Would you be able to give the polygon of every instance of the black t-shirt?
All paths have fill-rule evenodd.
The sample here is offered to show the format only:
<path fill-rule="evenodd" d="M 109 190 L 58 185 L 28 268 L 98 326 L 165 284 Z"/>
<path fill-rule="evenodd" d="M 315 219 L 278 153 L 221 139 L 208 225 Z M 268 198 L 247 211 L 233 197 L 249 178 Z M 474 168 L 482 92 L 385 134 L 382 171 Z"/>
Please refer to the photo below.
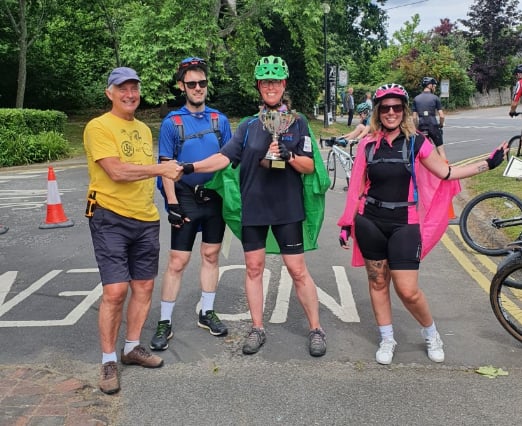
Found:
<path fill-rule="evenodd" d="M 437 125 L 437 119 L 438 111 L 442 109 L 441 102 L 439 97 L 431 93 L 427 92 L 423 92 L 414 98 L 412 110 L 418 114 L 419 118 L 419 127 L 426 126 Z"/>
<path fill-rule="evenodd" d="M 376 162 L 367 165 L 367 173 L 370 184 L 367 194 L 377 200 L 388 202 L 403 202 L 414 201 L 409 196 L 412 183 L 412 174 L 403 162 Z M 364 215 L 380 220 L 397 223 L 408 223 L 408 207 L 400 207 L 393 209 L 381 208 L 371 204 L 366 204 L 364 211 Z M 386 159 L 403 159 L 403 147 L 406 146 L 409 153 L 410 140 L 407 140 L 404 146 L 405 137 L 402 133 L 393 141 L 391 147 L 384 138 L 380 144 L 379 148 L 375 150 L 373 160 Z M 417 135 L 414 144 L 415 157 L 417 155 L 424 141 L 423 135 Z"/>
<path fill-rule="evenodd" d="M 304 209 L 302 177 L 291 165 L 287 164 L 285 169 L 269 169 L 261 166 L 260 161 L 265 157 L 273 136 L 264 128 L 260 120 L 256 117 L 251 117 L 241 123 L 228 143 L 221 149 L 221 153 L 230 159 L 232 163 L 240 163 L 240 186 L 242 205 L 242 225 L 247 226 L 274 225 L 285 224 L 302 221 L 305 217 Z M 307 123 L 300 115 L 286 133 L 280 136 L 280 141 L 285 144 L 289 151 L 301 156 L 306 156 L 313 158 L 312 146 Z"/>

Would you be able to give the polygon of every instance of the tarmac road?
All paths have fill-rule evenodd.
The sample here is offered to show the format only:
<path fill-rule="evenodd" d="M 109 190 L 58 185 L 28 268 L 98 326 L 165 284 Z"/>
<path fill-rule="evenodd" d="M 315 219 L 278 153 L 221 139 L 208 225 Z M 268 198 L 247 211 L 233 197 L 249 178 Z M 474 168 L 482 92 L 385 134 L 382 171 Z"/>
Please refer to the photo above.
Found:
<path fill-rule="evenodd" d="M 396 338 L 399 342 L 392 366 L 377 366 L 374 356 L 378 339 L 368 296 L 364 270 L 350 268 L 347 253 L 338 247 L 336 223 L 344 205 L 345 194 L 338 188 L 327 193 L 327 207 L 319 250 L 307 254 L 307 261 L 320 291 L 322 323 L 328 334 L 328 354 L 319 360 L 309 357 L 306 346 L 306 323 L 277 256 L 270 257 L 267 263 L 266 327 L 269 339 L 259 354 L 249 357 L 241 355 L 240 342 L 249 325 L 242 285 L 242 253 L 238 242 L 232 237 L 222 253 L 222 275 L 215 307 L 231 330 L 227 338 L 215 338 L 196 326 L 196 304 L 200 296 L 197 281 L 198 259 L 195 255 L 187 272 L 174 316 L 175 336 L 168 350 L 162 353 L 166 365 L 157 371 L 125 366 L 122 370 L 122 390 L 117 396 L 105 396 L 96 387 L 100 357 L 96 324 L 99 283 L 86 221 L 83 217 L 87 177 L 83 158 L 53 164 L 65 213 L 76 223 L 73 227 L 47 230 L 37 228 L 45 218 L 46 165 L 0 169 L 0 221 L 11 229 L 0 237 L 0 409 L 0 424 L 108 424 L 115 425 L 200 424 L 225 425 L 319 424 L 464 425 L 519 424 L 522 344 L 510 337 L 495 320 L 488 303 L 487 286 L 498 260 L 477 256 L 463 246 L 456 227 L 451 225 L 443 240 L 423 262 L 420 278 L 445 343 L 446 362 L 439 366 L 427 360 L 417 324 L 394 298 Z M 459 113 L 448 117 L 446 129 L 447 154 L 454 161 L 492 151 L 501 139 L 520 130 L 516 121 L 502 118 L 503 108 Z M 159 315 L 159 278 L 152 309 L 141 340 L 147 345 Z M 479 366 L 502 367 L 510 375 L 489 379 L 474 372 Z M 163 230 L 161 271 L 165 267 L 169 235 Z"/>

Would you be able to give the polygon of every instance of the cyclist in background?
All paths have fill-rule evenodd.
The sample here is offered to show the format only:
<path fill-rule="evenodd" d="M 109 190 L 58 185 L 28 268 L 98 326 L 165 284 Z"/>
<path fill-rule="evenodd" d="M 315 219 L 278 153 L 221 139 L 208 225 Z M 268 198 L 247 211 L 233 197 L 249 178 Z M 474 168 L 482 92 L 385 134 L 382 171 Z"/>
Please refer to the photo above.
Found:
<path fill-rule="evenodd" d="M 428 137 L 432 140 L 439 154 L 446 161 L 446 156 L 443 144 L 443 134 L 442 130 L 445 119 L 441 104 L 440 98 L 434 94 L 436 87 L 438 83 L 436 79 L 432 77 L 424 77 L 422 81 L 423 92 L 416 96 L 413 101 L 412 107 L 413 117 L 416 127 L 422 132 L 427 133 Z M 436 116 L 440 117 L 438 123 Z"/>
<path fill-rule="evenodd" d="M 522 64 L 518 64 L 515 68 L 513 72 L 517 80 L 516 84 L 514 88 L 512 101 L 509 114 L 512 118 L 516 116 L 516 110 L 522 96 Z"/>
<path fill-rule="evenodd" d="M 360 140 L 367 135 L 370 129 L 370 123 L 371 111 L 369 106 L 365 101 L 357 106 L 356 110 L 359 115 L 360 119 L 359 123 L 353 131 L 343 135 L 340 137 L 346 140 Z"/>

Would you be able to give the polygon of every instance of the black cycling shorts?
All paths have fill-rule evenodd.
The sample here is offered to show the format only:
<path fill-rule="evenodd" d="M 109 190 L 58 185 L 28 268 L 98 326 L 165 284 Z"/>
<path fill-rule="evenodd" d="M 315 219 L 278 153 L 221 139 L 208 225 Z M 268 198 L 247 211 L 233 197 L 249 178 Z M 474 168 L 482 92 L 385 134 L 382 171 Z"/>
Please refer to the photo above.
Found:
<path fill-rule="evenodd" d="M 358 214 L 355 218 L 355 237 L 364 258 L 368 260 L 388 260 L 390 270 L 418 270 L 420 262 L 421 244 L 420 226 L 417 224 L 400 224 L 375 221 Z"/>
<path fill-rule="evenodd" d="M 202 242 L 213 244 L 218 244 L 222 243 L 225 229 L 225 223 L 222 217 L 222 198 L 216 193 L 214 197 L 204 203 L 197 203 L 195 194 L 190 190 L 179 190 L 176 188 L 176 195 L 178 202 L 186 215 L 190 220 L 190 222 L 185 222 L 181 228 L 171 227 L 171 250 L 188 251 L 192 251 L 196 235 L 200 230 L 202 233 Z"/>
<path fill-rule="evenodd" d="M 299 254 L 304 253 L 303 235 L 302 222 L 295 222 L 293 223 L 280 225 L 242 226 L 242 244 L 245 252 L 266 248 L 266 241 L 269 228 L 271 228 L 273 234 L 279 246 L 281 254 Z"/>
<path fill-rule="evenodd" d="M 420 130 L 423 132 L 427 132 L 428 136 L 436 147 L 443 145 L 443 138 L 441 130 L 438 125 L 423 125 L 425 126 L 420 126 Z"/>

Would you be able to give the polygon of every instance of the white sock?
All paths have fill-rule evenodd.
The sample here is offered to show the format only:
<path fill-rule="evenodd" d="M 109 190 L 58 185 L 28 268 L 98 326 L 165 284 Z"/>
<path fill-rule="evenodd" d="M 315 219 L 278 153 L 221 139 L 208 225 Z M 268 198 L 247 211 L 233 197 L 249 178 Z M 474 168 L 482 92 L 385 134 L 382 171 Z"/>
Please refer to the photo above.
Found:
<path fill-rule="evenodd" d="M 379 326 L 380 335 L 382 340 L 393 340 L 394 338 L 393 326 L 394 325 L 390 324 L 389 325 Z"/>
<path fill-rule="evenodd" d="M 423 333 L 426 338 L 433 338 L 435 337 L 437 333 L 437 329 L 434 322 L 429 326 L 427 327 L 423 327 L 424 333 Z"/>
<path fill-rule="evenodd" d="M 140 344 L 140 340 L 134 341 L 125 340 L 125 344 L 123 352 L 126 355 L 130 352 L 137 346 Z"/>
<path fill-rule="evenodd" d="M 202 292 L 201 299 L 201 306 L 202 314 L 205 315 L 207 311 L 214 310 L 214 302 L 216 293 L 214 292 Z"/>
<path fill-rule="evenodd" d="M 103 352 L 102 355 L 102 364 L 113 361 L 113 362 L 117 362 L 117 357 L 116 352 L 107 353 Z"/>
<path fill-rule="evenodd" d="M 175 305 L 176 301 L 168 302 L 170 301 L 165 301 L 161 300 L 160 305 L 161 310 L 160 319 L 162 321 L 169 320 L 167 321 L 172 322 L 172 315 Z"/>

